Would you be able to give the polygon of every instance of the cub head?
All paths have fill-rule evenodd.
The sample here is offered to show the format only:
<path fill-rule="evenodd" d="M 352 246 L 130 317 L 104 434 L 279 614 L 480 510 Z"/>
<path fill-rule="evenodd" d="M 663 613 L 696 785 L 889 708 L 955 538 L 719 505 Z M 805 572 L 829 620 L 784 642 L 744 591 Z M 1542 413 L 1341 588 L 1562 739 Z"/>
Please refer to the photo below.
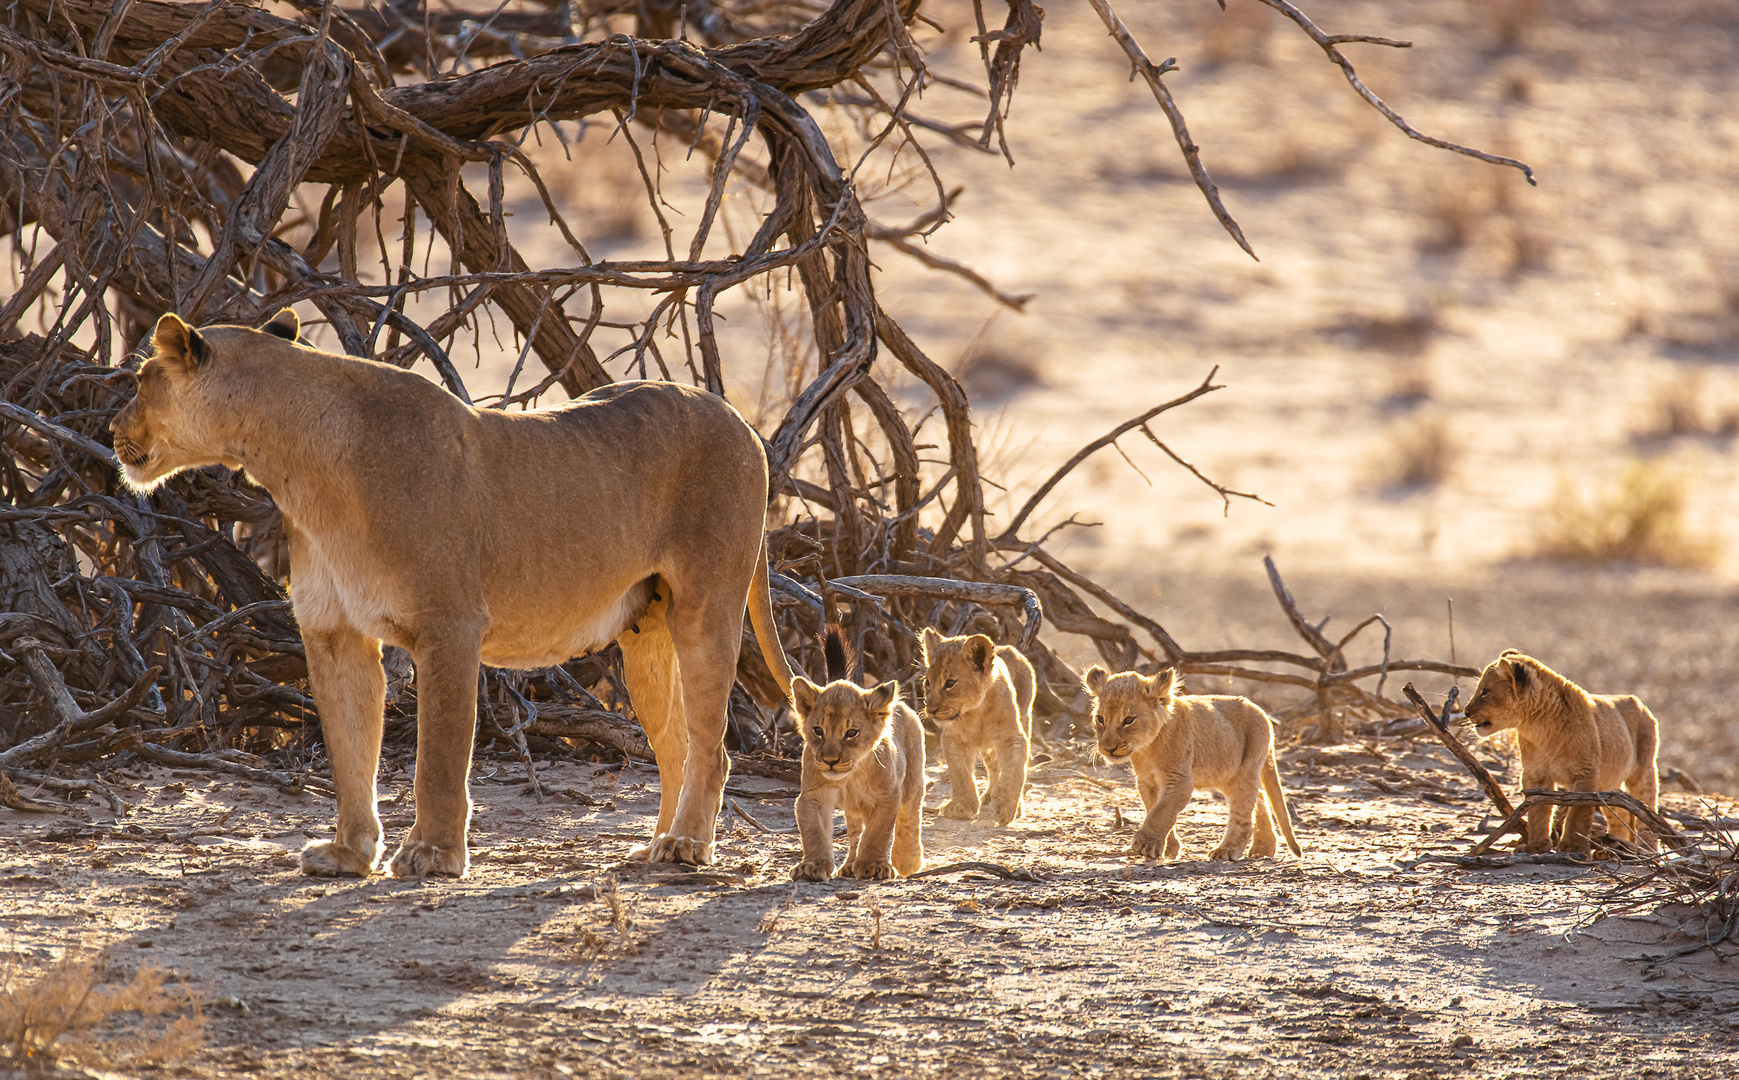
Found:
<path fill-rule="evenodd" d="M 1099 750 L 1107 757 L 1120 760 L 1152 743 L 1172 717 L 1179 681 L 1176 669 L 1168 669 L 1153 676 L 1145 676 L 1137 672 L 1126 672 L 1113 675 L 1101 666 L 1095 665 L 1085 673 L 1083 684 L 1092 699 L 1092 713 Z"/>
<path fill-rule="evenodd" d="M 837 680 L 822 688 L 801 675 L 793 680 L 792 695 L 802 737 L 821 772 L 838 777 L 848 774 L 874 752 L 891 730 L 893 707 L 898 698 L 898 684 L 892 680 L 865 691 L 846 679 Z"/>
<path fill-rule="evenodd" d="M 139 367 L 136 396 L 110 421 L 114 447 L 126 486 L 142 493 L 151 491 L 179 471 L 219 462 L 236 468 L 237 463 L 226 459 L 221 447 L 227 422 L 233 418 L 237 395 L 231 382 L 237 357 L 252 346 L 276 339 L 296 340 L 300 322 L 292 309 L 284 308 L 260 331 L 230 325 L 198 331 L 171 312 L 161 317 L 153 334 L 154 353 Z"/>
<path fill-rule="evenodd" d="M 995 641 L 982 634 L 946 638 L 933 628 L 925 627 L 921 633 L 920 641 L 926 672 L 925 685 L 926 711 L 934 721 L 946 723 L 974 710 L 982 703 L 996 676 L 997 659 Z"/>
<path fill-rule="evenodd" d="M 1481 736 L 1517 727 L 1525 715 L 1547 689 L 1546 680 L 1541 677 L 1545 667 L 1538 661 L 1515 650 L 1507 650 L 1484 669 L 1464 711 L 1467 720 Z"/>

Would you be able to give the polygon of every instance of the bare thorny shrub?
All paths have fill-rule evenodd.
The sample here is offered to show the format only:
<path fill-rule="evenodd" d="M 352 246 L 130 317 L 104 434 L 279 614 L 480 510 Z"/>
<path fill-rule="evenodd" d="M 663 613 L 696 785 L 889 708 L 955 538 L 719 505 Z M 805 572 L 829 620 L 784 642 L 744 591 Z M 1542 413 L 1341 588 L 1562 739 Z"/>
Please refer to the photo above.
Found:
<path fill-rule="evenodd" d="M 1042 674 L 1039 713 L 1048 723 L 1083 712 L 1078 677 L 1037 634 L 1041 609 L 1052 633 L 1085 634 L 1108 665 L 1159 666 L 1298 686 L 1309 695 L 1290 717 L 1358 712 L 1405 713 L 1383 690 L 1390 671 L 1473 672 L 1423 659 L 1349 667 L 1346 647 L 1376 616 L 1336 642 L 1303 617 L 1271 567 L 1277 597 L 1309 649 L 1196 651 L 1049 552 L 1035 512 L 1069 469 L 1126 433 L 1149 439 L 1228 501 L 1233 496 L 1163 444 L 1152 422 L 1218 387 L 1210 381 L 1115 428 L 1063 465 L 1000 529 L 991 527 L 967 394 L 876 301 L 870 258 L 904 255 L 966 278 L 1013 308 L 1025 303 L 921 243 L 950 217 L 950 196 L 923 148 L 938 140 L 1009 154 L 1004 121 L 1026 49 L 1039 43 L 1043 12 L 1029 0 L 972 8 L 983 71 L 972 81 L 931 71 L 915 31 L 933 22 L 916 0 L 511 0 L 507 5 L 335 4 L 301 0 L 261 7 L 224 0 L 15 0 L 0 26 L 0 205 L 15 288 L 0 308 L 0 489 L 0 767 L 41 789 L 59 768 L 118 757 L 231 771 L 293 788 L 326 786 L 308 753 L 317 717 L 290 603 L 284 525 L 266 493 L 220 467 L 183 476 L 145 500 L 119 487 L 106 424 L 128 396 L 147 330 L 160 313 L 257 325 L 284 304 L 314 308 L 341 349 L 405 367 L 427 361 L 452 392 L 483 407 L 525 408 L 558 391 L 574 396 L 622 377 L 676 378 L 725 393 L 716 305 L 733 288 L 801 298 L 774 311 L 765 387 L 736 388 L 764 434 L 773 476 L 771 551 L 787 651 L 811 659 L 826 578 L 875 677 L 911 678 L 917 628 L 984 629 L 1024 648 Z M 625 715 L 618 660 L 608 652 L 535 673 L 487 672 L 479 692 L 483 732 L 530 766 L 533 753 L 648 754 Z M 593 255 L 623 223 L 578 203 L 589 160 L 582 139 L 561 183 L 545 183 L 532 148 L 567 147 L 581 123 L 611 137 L 613 172 L 640 183 L 663 256 L 609 261 Z M 1163 78 L 1106 0 L 1087 0 L 1155 95 L 1211 211 L 1247 252 Z M 1410 137 L 1493 164 L 1527 166 L 1419 134 L 1362 84 L 1343 50 L 1353 42 L 1405 48 L 1405 41 L 1326 33 L 1287 0 L 1260 1 L 1319 45 L 1356 93 Z M 734 750 L 776 750 L 776 688 L 753 649 L 744 652 L 729 728 Z M 535 196 L 566 254 L 530 266 L 506 227 L 509 178 Z M 897 172 L 935 197 L 930 211 L 898 226 L 872 221 L 861 198 L 869 177 Z M 472 398 L 454 356 L 497 340 L 519 366 L 497 394 Z M 414 677 L 390 650 L 388 744 L 403 745 L 414 732 Z M 686 216 L 667 211 L 665 162 L 687 154 L 706 172 L 705 194 Z M 933 406 L 902 409 L 871 365 L 880 355 L 926 391 Z M 941 122 L 913 112 L 923 89 L 926 103 L 970 102 L 972 122 Z"/>

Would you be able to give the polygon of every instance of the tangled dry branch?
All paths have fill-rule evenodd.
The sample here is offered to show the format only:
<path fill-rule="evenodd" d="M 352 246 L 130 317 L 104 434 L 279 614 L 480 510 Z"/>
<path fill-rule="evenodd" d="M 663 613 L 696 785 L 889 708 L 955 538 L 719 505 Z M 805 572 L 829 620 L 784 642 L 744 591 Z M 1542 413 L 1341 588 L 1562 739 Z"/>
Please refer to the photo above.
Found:
<path fill-rule="evenodd" d="M 947 221 L 950 200 L 923 147 L 926 136 L 1010 153 L 1004 123 L 1024 48 L 1039 43 L 1042 9 L 1014 0 L 999 31 L 977 14 L 985 77 L 979 88 L 931 71 L 912 31 L 921 0 L 534 0 L 437 11 L 415 0 L 350 7 L 308 0 L 264 7 L 226 0 L 15 0 L 0 27 L 0 216 L 16 288 L 0 308 L 0 747 L 0 765 L 52 788 L 56 768 L 118 756 L 227 770 L 291 788 L 324 788 L 308 768 L 317 718 L 289 596 L 286 533 L 269 496 L 222 467 L 184 475 L 145 500 L 118 486 L 106 424 L 129 394 L 144 331 L 167 309 L 199 322 L 258 323 L 285 304 L 312 304 L 343 351 L 407 367 L 423 361 L 464 401 L 522 409 L 559 390 L 572 396 L 627 376 L 686 379 L 722 395 L 733 388 L 718 325 L 720 298 L 777 277 L 799 288 L 807 313 L 786 399 L 763 431 L 774 476 L 770 545 L 788 652 L 811 661 L 824 586 L 845 606 L 870 672 L 909 679 L 918 629 L 983 630 L 1020 645 L 1041 672 L 1040 716 L 1081 716 L 1080 680 L 1055 650 L 1055 634 L 1085 635 L 1105 660 L 1301 687 L 1310 698 L 1284 716 L 1321 715 L 1333 735 L 1346 708 L 1399 716 L 1408 707 L 1381 694 L 1391 671 L 1472 672 L 1431 660 L 1396 660 L 1350 669 L 1344 651 L 1373 618 L 1333 643 L 1304 618 L 1271 565 L 1277 600 L 1310 649 L 1197 652 L 1020 531 L 1070 468 L 1136 430 L 1227 499 L 1256 497 L 1214 483 L 1160 441 L 1149 422 L 1215 388 L 1209 381 L 1088 444 L 992 536 L 967 394 L 876 301 L 869 244 L 882 243 L 1022 306 L 983 277 L 912 242 Z M 481 687 L 482 736 L 528 764 L 533 753 L 647 755 L 628 716 L 618 657 L 608 651 L 538 672 L 487 671 Z M 597 259 L 536 142 L 568 147 L 587 124 L 626 145 L 665 246 L 662 258 Z M 855 175 L 879 153 L 935 183 L 936 208 L 904 228 L 868 217 Z M 729 726 L 735 750 L 779 751 L 775 685 L 753 649 L 744 652 Z M 1153 87 L 1212 210 L 1245 248 L 1157 67 L 1103 0 L 1090 0 Z M 682 145 L 706 167 L 685 239 L 669 223 L 660 143 Z M 453 354 L 467 341 L 477 351 L 505 325 L 514 367 L 498 393 L 467 388 Z M 923 417 L 900 405 L 872 364 L 880 356 L 935 401 L 946 451 L 940 463 L 921 457 Z M 911 100 L 926 86 L 965 88 L 990 101 L 982 124 L 948 124 L 912 115 Z M 509 226 L 510 189 L 528 194 L 561 243 L 534 266 Z M 389 649 L 389 743 L 412 738 L 416 687 L 406 657 Z M 1325 37 L 1292 6 L 1266 0 L 1313 36 L 1367 100 L 1419 138 L 1360 84 L 1337 47 L 1357 37 Z M 848 163 L 813 112 L 844 109 L 864 135 Z M 746 236 L 728 226 L 733 194 L 759 199 Z M 586 170 L 595 141 L 561 168 Z"/>

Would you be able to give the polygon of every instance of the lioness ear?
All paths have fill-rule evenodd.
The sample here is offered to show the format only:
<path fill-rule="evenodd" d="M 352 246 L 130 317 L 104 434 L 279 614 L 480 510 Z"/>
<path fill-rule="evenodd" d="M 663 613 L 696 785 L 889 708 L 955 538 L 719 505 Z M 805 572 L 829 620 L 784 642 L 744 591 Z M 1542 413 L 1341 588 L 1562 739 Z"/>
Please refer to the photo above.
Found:
<path fill-rule="evenodd" d="M 264 332 L 295 343 L 299 336 L 300 322 L 298 316 L 292 308 L 286 307 L 275 314 L 271 320 L 261 328 Z"/>
<path fill-rule="evenodd" d="M 982 671 L 989 672 L 994 662 L 995 656 L 995 643 L 985 635 L 977 634 L 971 637 L 967 644 L 967 651 L 969 660 Z"/>
<path fill-rule="evenodd" d="M 1088 669 L 1083 678 L 1083 685 L 1093 696 L 1097 697 L 1101 696 L 1109 676 L 1108 670 L 1096 664 Z"/>
<path fill-rule="evenodd" d="M 942 636 L 933 627 L 924 627 L 920 634 L 920 646 L 927 664 L 942 640 Z"/>
<path fill-rule="evenodd" d="M 155 348 L 155 358 L 193 370 L 201 369 L 210 359 L 209 347 L 199 333 L 173 312 L 162 315 L 153 333 L 153 344 Z"/>
<path fill-rule="evenodd" d="M 807 717 L 815 704 L 820 692 L 820 688 L 805 677 L 799 675 L 794 678 L 792 684 L 792 693 L 793 703 L 799 716 Z"/>
<path fill-rule="evenodd" d="M 873 713 L 883 713 L 889 710 L 898 695 L 899 689 L 897 682 L 889 681 L 880 684 L 867 693 L 864 700 L 866 707 Z"/>

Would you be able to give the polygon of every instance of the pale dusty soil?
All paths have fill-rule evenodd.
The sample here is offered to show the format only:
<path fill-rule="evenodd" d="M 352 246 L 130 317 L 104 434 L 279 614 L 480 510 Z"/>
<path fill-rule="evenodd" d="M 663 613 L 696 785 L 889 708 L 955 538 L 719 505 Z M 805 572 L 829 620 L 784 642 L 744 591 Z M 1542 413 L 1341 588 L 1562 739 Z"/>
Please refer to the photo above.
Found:
<path fill-rule="evenodd" d="M 1725 1076 L 1739 1047 L 1739 978 L 1707 953 L 1649 970 L 1640 958 L 1681 945 L 1702 926 L 1675 915 L 1594 920 L 1600 873 L 1549 865 L 1470 870 L 1429 861 L 1431 854 L 1466 851 L 1482 800 L 1440 749 L 1391 740 L 1293 752 L 1283 763 L 1305 859 L 1134 865 L 1120 855 L 1140 810 L 1123 771 L 1064 758 L 1036 770 L 1026 819 L 1009 828 L 926 819 L 931 864 L 993 860 L 1041 879 L 1003 882 L 978 873 L 898 883 L 790 884 L 797 851 L 786 787 L 757 778 L 733 781 L 731 798 L 771 834 L 732 813 L 717 865 L 703 872 L 620 863 L 656 809 L 654 772 L 571 764 L 540 769 L 549 802 L 528 797 L 520 765 L 480 764 L 473 875 L 463 882 L 313 881 L 297 874 L 292 852 L 330 823 L 327 803 L 192 774 L 150 773 L 129 783 L 127 820 L 90 825 L 0 811 L 0 926 L 7 953 L 40 963 L 72 947 L 108 947 L 115 976 L 148 963 L 182 971 L 209 1000 L 209 1047 L 167 1071 L 192 1076 L 1078 1075 L 1428 1077 Z M 1223 806 L 1200 795 L 1182 821 L 1187 857 L 1200 861 L 1224 825 Z M 390 834 L 409 824 L 403 773 L 383 784 Z M 626 915 L 614 923 L 603 897 L 614 874 Z"/>
<path fill-rule="evenodd" d="M 1725 1 L 1548 0 L 1517 46 L 1501 46 L 1489 29 L 1504 1 L 1423 5 L 1331 0 L 1306 5 L 1327 29 L 1412 37 L 1407 53 L 1352 46 L 1361 73 L 1418 127 L 1530 160 L 1542 187 L 1412 144 L 1370 115 L 1296 31 L 1253 29 L 1233 58 L 1207 63 L 1215 4 L 1123 4 L 1123 14 L 1154 57 L 1179 56 L 1172 87 L 1262 262 L 1253 264 L 1221 234 L 1182 172 L 1169 131 L 1083 3 L 1048 3 L 1043 53 L 1028 54 L 1008 131 L 1018 166 L 952 148 L 934 151 L 945 180 L 967 190 L 932 247 L 1033 298 L 1023 316 L 878 248 L 883 303 L 974 390 L 1000 520 L 1078 446 L 1135 412 L 1191 388 L 1217 363 L 1227 389 L 1161 420 L 1155 431 L 1214 477 L 1274 501 L 1230 510 L 1141 439 L 1126 447 L 1153 487 L 1107 451 L 1055 491 L 1030 534 L 1079 511 L 1103 528 L 1063 533 L 1053 546 L 1196 647 L 1297 647 L 1262 578 L 1261 555 L 1274 553 L 1307 614 L 1343 629 L 1376 610 L 1391 618 L 1398 657 L 1448 657 L 1447 598 L 1463 664 L 1520 646 L 1596 691 L 1641 693 L 1663 720 L 1663 759 L 1718 791 L 1738 791 L 1739 461 L 1727 436 L 1648 439 L 1659 397 L 1688 385 L 1712 422 L 1739 405 L 1739 120 L 1739 20 Z M 1467 869 L 1415 859 L 1470 847 L 1484 804 L 1440 754 L 1383 739 L 1381 762 L 1356 746 L 1290 751 L 1282 767 L 1308 854 L 1302 863 L 1132 865 L 1117 855 L 1139 810 L 1128 774 L 1076 760 L 1037 771 L 1029 819 L 1009 829 L 926 820 L 933 863 L 992 859 L 1043 878 L 791 886 L 796 839 L 732 818 L 719 865 L 700 873 L 619 865 L 649 829 L 657 794 L 651 770 L 540 765 L 551 801 L 537 805 L 517 764 L 478 763 L 475 871 L 464 883 L 312 882 L 296 874 L 292 852 L 332 824 L 330 802 L 163 771 L 132 778 L 123 832 L 0 809 L 0 955 L 33 970 L 74 947 L 109 946 L 117 974 L 145 962 L 181 971 L 211 1000 L 210 1048 L 169 1071 L 203 1075 L 975 1075 L 1733 1077 L 1739 1047 L 1739 970 L 1707 953 L 1651 970 L 1638 958 L 1684 944 L 1682 912 L 1590 923 L 1603 876 L 1562 866 Z M 1712 570 L 1563 569 L 1528 561 L 1535 521 L 1558 487 L 1604 490 L 1639 459 L 1683 482 L 1690 527 L 1722 546 Z M 660 246 L 616 159 L 606 184 L 576 166 L 551 177 L 596 252 L 628 258 Z M 725 298 L 733 401 L 769 429 L 757 388 L 768 351 L 762 307 Z M 1404 491 L 1384 484 L 1400 438 L 1437 417 L 1457 451 L 1441 484 Z M 789 787 L 740 777 L 733 800 L 770 829 L 790 828 Z M 964 5 L 942 5 L 948 36 L 925 39 L 940 70 L 973 77 Z M 511 224 L 534 265 L 564 261 L 530 202 Z M 693 219 L 698 164 L 665 146 L 666 194 Z M 499 390 L 516 350 L 484 334 L 472 391 Z M 1184 820 L 1191 855 L 1211 848 L 1224 811 L 1201 797 Z M 913 179 L 870 211 L 898 223 L 922 210 L 926 184 Z M 982 102 L 934 90 L 919 110 L 950 122 L 982 115 Z M 394 839 L 411 821 L 403 771 L 383 781 Z M 619 930 L 595 892 L 615 873 L 633 925 Z M 903 405 L 921 413 L 932 403 L 888 373 Z M 607 154 L 594 127 L 575 159 Z"/>

